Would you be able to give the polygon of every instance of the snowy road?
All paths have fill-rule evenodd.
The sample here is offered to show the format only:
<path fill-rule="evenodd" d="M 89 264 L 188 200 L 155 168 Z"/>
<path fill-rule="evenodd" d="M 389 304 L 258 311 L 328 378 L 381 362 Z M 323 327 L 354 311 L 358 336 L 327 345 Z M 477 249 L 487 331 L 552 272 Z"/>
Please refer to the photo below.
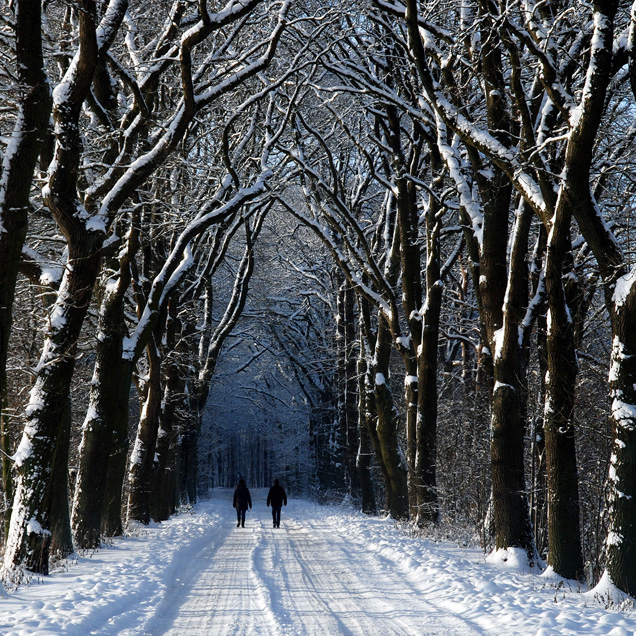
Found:
<path fill-rule="evenodd" d="M 230 517 L 210 544 L 203 547 L 196 556 L 188 573 L 172 581 L 161 606 L 144 632 L 153 636 L 227 636 L 270 635 L 274 636 L 347 635 L 353 636 L 394 635 L 448 635 L 456 636 L 482 633 L 425 600 L 393 563 L 356 545 L 323 520 L 310 516 L 313 506 L 291 503 L 283 511 L 281 529 L 272 529 L 271 516 L 263 501 L 263 493 L 256 492 L 254 509 L 249 511 L 245 528 L 237 528 Z"/>
<path fill-rule="evenodd" d="M 255 507 L 248 513 L 246 529 L 236 529 L 231 490 L 215 490 L 211 500 L 202 501 L 192 510 L 185 510 L 164 523 L 130 528 L 132 534 L 58 564 L 53 574 L 11 592 L 0 590 L 0 635 L 5 636 L 293 636 L 379 635 L 456 636 L 636 636 L 636 611 L 631 600 L 618 607 L 609 603 L 608 588 L 601 584 L 593 590 L 518 566 L 511 552 L 506 561 L 487 559 L 480 549 L 414 536 L 387 518 L 365 516 L 346 506 L 323 506 L 292 498 L 283 510 L 281 529 L 273 530 L 263 491 L 252 491 Z"/>

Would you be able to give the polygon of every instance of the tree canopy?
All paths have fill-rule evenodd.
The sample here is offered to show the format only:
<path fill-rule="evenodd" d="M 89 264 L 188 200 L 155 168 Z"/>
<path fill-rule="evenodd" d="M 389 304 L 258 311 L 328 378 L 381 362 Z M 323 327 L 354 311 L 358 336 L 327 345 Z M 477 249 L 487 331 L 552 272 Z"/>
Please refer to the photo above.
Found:
<path fill-rule="evenodd" d="M 458 524 L 474 528 L 486 550 L 520 549 L 533 564 L 547 564 L 563 577 L 594 582 L 604 575 L 622 591 L 636 596 L 636 282 L 633 230 L 636 69 L 636 12 L 629 3 L 607 0 L 586 5 L 570 2 L 361 0 L 345 5 L 310 0 L 134 3 L 126 0 L 30 3 L 16 0 L 2 7 L 0 26 L 1 84 L 5 98 L 0 114 L 0 383 L 5 583 L 19 584 L 27 571 L 48 573 L 50 557 L 99 546 L 103 538 L 123 533 L 127 523 L 165 519 L 213 487 L 234 485 L 240 476 L 261 487 L 278 475 L 291 489 L 323 500 L 349 498 L 371 515 L 381 509 L 426 533 L 431 527 Z"/>

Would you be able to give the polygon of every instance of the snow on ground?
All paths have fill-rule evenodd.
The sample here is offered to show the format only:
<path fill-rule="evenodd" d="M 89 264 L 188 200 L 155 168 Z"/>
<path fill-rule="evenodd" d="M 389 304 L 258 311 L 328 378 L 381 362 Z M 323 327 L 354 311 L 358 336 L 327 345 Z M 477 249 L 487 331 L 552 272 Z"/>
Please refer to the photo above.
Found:
<path fill-rule="evenodd" d="M 281 529 L 272 529 L 264 491 L 253 491 L 254 509 L 248 512 L 246 528 L 237 528 L 229 490 L 220 490 L 196 506 L 194 514 L 181 514 L 162 524 L 153 525 L 99 550 L 79 556 L 55 573 L 0 597 L 0 634 L 7 636 L 160 636 L 244 636 L 261 635 L 284 636 L 336 635 L 359 636 L 417 635 L 456 636 L 507 634 L 537 636 L 575 635 L 636 636 L 636 612 L 606 608 L 604 600 L 547 577 L 487 562 L 481 551 L 409 536 L 388 519 L 370 518 L 346 508 L 320 506 L 293 498 L 283 510 Z"/>

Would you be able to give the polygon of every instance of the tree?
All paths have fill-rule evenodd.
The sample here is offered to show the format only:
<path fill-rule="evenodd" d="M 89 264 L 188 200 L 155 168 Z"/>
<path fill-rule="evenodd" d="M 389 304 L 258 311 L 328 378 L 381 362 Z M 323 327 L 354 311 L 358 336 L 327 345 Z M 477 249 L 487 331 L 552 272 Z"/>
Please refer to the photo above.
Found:
<path fill-rule="evenodd" d="M 13 518 L 4 561 L 5 573 L 24 563 L 30 570 L 46 572 L 48 568 L 50 478 L 59 433 L 74 367 L 76 343 L 99 271 L 101 252 L 106 235 L 122 205 L 175 149 L 195 116 L 222 95 L 246 82 L 269 64 L 285 27 L 283 19 L 289 5 L 283 4 L 269 31 L 270 23 L 264 24 L 263 49 L 251 49 L 216 83 L 208 84 L 203 75 L 215 64 L 215 58 L 205 58 L 199 76 L 192 70 L 192 51 L 227 25 L 252 15 L 258 3 L 254 1 L 236 6 L 232 3 L 214 15 L 202 6 L 195 25 L 177 45 L 171 44 L 184 6 L 177 2 L 173 8 L 174 19 L 161 35 L 159 48 L 150 52 L 150 60 L 157 56 L 159 64 L 152 67 L 144 81 L 156 82 L 170 65 L 169 47 L 181 55 L 182 96 L 174 111 L 167 114 L 168 127 L 158 126 L 158 134 L 147 151 L 142 143 L 135 147 L 132 143 L 149 119 L 148 105 L 138 84 L 128 74 L 124 76 L 133 107 L 120 113 L 121 121 L 129 131 L 117 159 L 90 189 L 79 191 L 78 172 L 81 144 L 80 114 L 91 87 L 99 60 L 104 58 L 113 42 L 127 8 L 127 3 L 112 0 L 99 25 L 95 2 L 85 2 L 79 12 L 78 48 L 55 95 L 53 111 L 56 128 L 56 148 L 45 193 L 45 199 L 68 243 L 68 262 L 57 299 L 51 311 L 50 327 L 42 355 L 39 374 L 31 394 L 27 425 L 16 457 L 18 470 Z M 225 211 L 254 196 L 257 191 L 251 186 L 226 203 Z M 152 302 L 158 302 L 168 280 L 159 281 Z M 183 250 L 197 231 L 197 226 L 190 228 L 190 238 L 184 237 L 179 249 Z M 177 268 L 180 256 L 167 267 Z M 135 151 L 140 151 L 137 162 L 131 159 Z M 261 174 L 261 185 L 268 172 L 266 168 Z M 231 188 L 229 183 L 221 188 L 224 192 Z"/>
<path fill-rule="evenodd" d="M 618 324 L 624 325 L 623 305 L 630 293 L 621 294 L 620 310 L 612 296 L 617 276 L 629 277 L 615 240 L 602 219 L 591 185 L 591 168 L 594 157 L 594 146 L 608 101 L 608 88 L 613 73 L 620 65 L 623 50 L 619 45 L 613 57 L 613 37 L 617 3 L 598 3 L 592 10 L 594 29 L 555 31 L 555 38 L 546 36 L 561 17 L 556 7 L 532 15 L 499 12 L 496 6 L 483 3 L 477 5 L 481 28 L 485 26 L 491 51 L 501 61 L 506 54 L 512 74 L 510 98 L 518 115 L 519 146 L 495 132 L 488 132 L 465 116 L 466 112 L 452 107 L 432 74 L 418 30 L 418 15 L 414 2 L 407 4 L 411 49 L 428 100 L 439 116 L 468 147 L 490 159 L 539 217 L 549 232 L 546 280 L 551 314 L 566 321 L 549 334 L 548 364 L 552 366 L 547 387 L 546 425 L 549 431 L 545 442 L 555 446 L 548 453 L 549 496 L 554 506 L 563 505 L 558 520 L 551 519 L 550 561 L 566 576 L 581 577 L 581 562 L 578 533 L 578 494 L 571 421 L 575 367 L 573 360 L 573 333 L 561 279 L 569 232 L 569 218 L 572 213 L 596 257 L 606 285 L 606 298 L 614 326 L 615 341 L 624 344 Z M 484 77 L 491 90 L 490 108 L 500 108 L 507 90 L 497 79 L 497 73 L 488 75 L 488 68 L 484 64 Z M 540 70 L 532 90 L 524 90 L 522 53 L 531 56 Z M 620 571 L 620 588 L 629 588 L 620 566 L 614 571 L 613 547 L 608 549 L 608 572 Z M 543 148 L 551 143 L 558 145 L 562 139 L 564 144 L 553 164 Z M 573 75 L 578 60 L 571 50 L 584 50 L 586 46 L 590 54 Z M 556 67 L 559 50 L 569 47 L 569 63 Z M 546 138 L 548 131 L 556 130 L 557 122 L 563 132 L 552 140 Z M 620 381 L 619 400 L 632 394 Z M 558 411 L 550 408 L 557 396 L 564 404 Z M 539 94 L 547 99 L 538 118 Z M 630 409 L 614 409 L 623 418 Z M 439 33 L 434 26 L 425 26 L 432 34 Z M 548 55 L 540 47 L 540 42 L 546 42 Z M 580 92 L 573 95 L 573 79 Z M 456 85 L 446 76 L 446 87 Z"/>
<path fill-rule="evenodd" d="M 18 106 L 10 142 L 5 150 L 0 171 L 0 267 L 0 419 L 2 423 L 3 479 L 7 499 L 11 499 L 13 492 L 11 469 L 7 459 L 10 449 L 7 423 L 2 411 L 6 406 L 6 369 L 13 315 L 13 303 L 22 250 L 27 230 L 33 174 L 39 157 L 44 151 L 52 99 L 47 77 L 44 69 L 41 36 L 41 8 L 39 4 L 18 3 L 15 7 L 15 54 L 17 86 L 13 87 L 16 93 Z M 9 518 L 8 514 L 4 522 L 8 524 Z"/>

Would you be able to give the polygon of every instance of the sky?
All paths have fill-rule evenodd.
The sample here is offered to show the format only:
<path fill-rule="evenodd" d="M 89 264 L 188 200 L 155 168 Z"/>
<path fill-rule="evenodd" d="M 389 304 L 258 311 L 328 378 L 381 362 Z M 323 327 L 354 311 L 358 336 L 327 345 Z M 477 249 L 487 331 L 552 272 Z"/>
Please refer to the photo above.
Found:
<path fill-rule="evenodd" d="M 592 591 L 545 573 L 524 570 L 523 560 L 513 553 L 486 556 L 480 549 L 418 537 L 387 517 L 367 517 L 347 506 L 323 506 L 293 497 L 283 509 L 280 529 L 273 528 L 270 511 L 265 506 L 267 490 L 252 490 L 253 509 L 248 511 L 245 528 L 237 528 L 231 490 L 212 490 L 210 498 L 162 523 L 130 528 L 128 535 L 100 548 L 56 564 L 50 577 L 33 577 L 29 584 L 12 591 L 4 590 L 0 598 L 0 634 L 7 636 L 99 635 L 278 636 L 342 635 L 353 636 L 417 635 L 456 636 L 503 634 L 538 636 L 576 635 L 636 636 L 636 614 L 628 598 L 619 605 L 609 603 L 612 589 L 604 582 Z"/>

